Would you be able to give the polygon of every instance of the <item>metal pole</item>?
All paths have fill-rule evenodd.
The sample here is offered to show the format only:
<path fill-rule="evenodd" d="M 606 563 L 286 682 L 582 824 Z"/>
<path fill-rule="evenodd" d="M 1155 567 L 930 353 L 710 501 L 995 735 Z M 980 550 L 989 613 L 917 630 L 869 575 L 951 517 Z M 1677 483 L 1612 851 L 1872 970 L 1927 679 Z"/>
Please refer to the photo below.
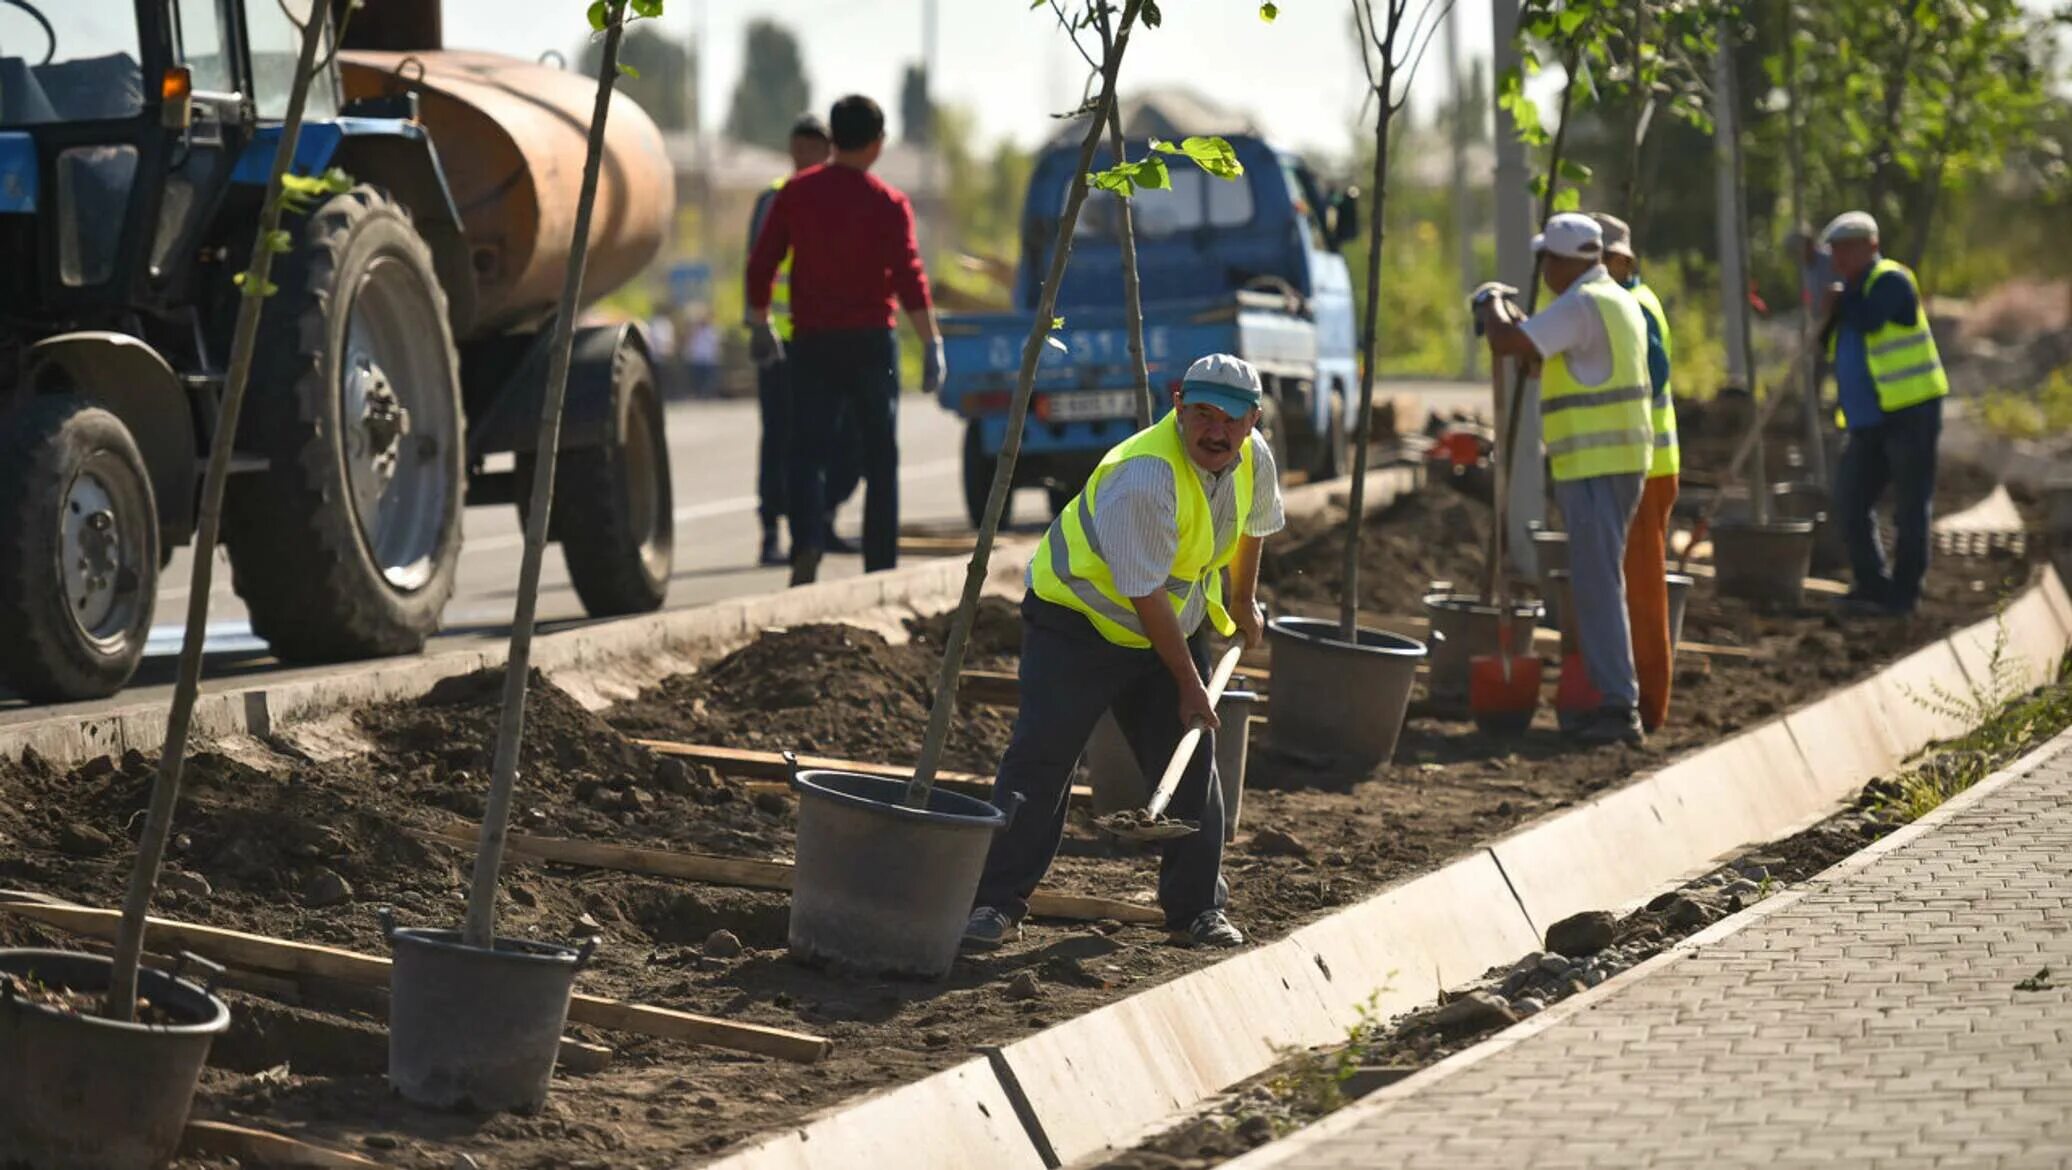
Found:
<path fill-rule="evenodd" d="M 1812 231 L 1806 204 L 1802 95 L 1799 84 L 1796 39 L 1797 25 L 1795 3 L 1789 0 L 1783 5 L 1786 61 L 1785 86 L 1788 98 L 1788 144 L 1791 184 L 1791 219 L 1795 230 Z M 1806 476 L 1811 482 L 1824 488 L 1828 482 L 1826 435 L 1820 408 L 1821 365 L 1817 360 L 1807 364 L 1798 381 L 1806 445 Z M 1799 333 L 1802 347 L 1813 345 L 1815 305 L 1819 303 L 1815 266 L 1807 262 L 1803 253 L 1795 257 L 1800 277 Z"/>
<path fill-rule="evenodd" d="M 1747 391 L 1752 408 L 1755 390 L 1751 356 L 1745 233 L 1740 186 L 1737 112 L 1731 24 L 1723 18 L 1719 27 L 1719 42 L 1713 65 L 1717 243 L 1729 386 Z M 1767 520 L 1759 443 L 1751 481 L 1752 509 L 1758 522 Z"/>
<path fill-rule="evenodd" d="M 1463 51 L 1458 4 L 1448 4 L 1446 14 L 1448 71 L 1454 111 L 1451 139 L 1451 181 L 1457 251 L 1462 297 L 1468 296 L 1478 282 L 1475 268 L 1474 225 L 1468 193 L 1466 156 L 1472 128 L 1466 122 L 1466 92 L 1462 64 Z M 1464 321 L 1461 333 L 1462 352 L 1460 374 L 1462 381 L 1471 380 L 1476 376 L 1479 349 L 1471 321 Z"/>
<path fill-rule="evenodd" d="M 1509 114 L 1496 107 L 1495 153 L 1496 157 L 1495 200 L 1498 269 L 1500 280 L 1525 290 L 1535 276 L 1530 247 L 1534 216 L 1525 147 L 1517 137 L 1517 125 Z M 1538 457 L 1540 426 L 1538 392 L 1530 388 L 1520 401 L 1513 429 L 1521 436 L 1521 456 L 1510 463 L 1507 557 L 1515 572 L 1529 580 L 1537 579 L 1537 564 L 1529 526 L 1545 518 L 1544 462 Z M 1491 104 L 1495 107 L 1496 88 L 1507 73 L 1521 65 L 1517 44 L 1519 0 L 1491 0 L 1492 30 Z"/>

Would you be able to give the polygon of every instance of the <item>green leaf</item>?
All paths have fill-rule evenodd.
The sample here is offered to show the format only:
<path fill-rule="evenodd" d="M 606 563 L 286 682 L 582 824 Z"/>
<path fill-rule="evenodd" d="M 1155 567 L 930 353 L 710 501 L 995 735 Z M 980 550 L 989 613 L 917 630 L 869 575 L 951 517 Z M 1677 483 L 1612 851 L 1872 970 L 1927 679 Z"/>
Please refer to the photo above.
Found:
<path fill-rule="evenodd" d="M 661 17 L 664 11 L 664 0 L 630 0 L 630 6 L 639 17 L 649 19 L 655 19 Z"/>
<path fill-rule="evenodd" d="M 1062 330 L 1065 326 L 1066 322 L 1066 318 L 1062 316 L 1053 316 L 1050 330 L 1054 331 Z"/>
<path fill-rule="evenodd" d="M 1589 13 L 1579 5 L 1569 4 L 1556 16 L 1555 23 L 1559 33 L 1565 38 L 1573 35 L 1582 26 Z"/>
<path fill-rule="evenodd" d="M 1272 23 L 1277 19 L 1279 10 L 1277 3 L 1267 2 L 1260 5 L 1259 13 L 1261 20 L 1267 23 Z"/>
<path fill-rule="evenodd" d="M 1153 150 L 1160 153 L 1185 156 L 1195 162 L 1198 167 L 1214 177 L 1229 180 L 1244 174 L 1244 168 L 1237 158 L 1234 149 L 1225 138 L 1214 136 L 1190 136 L 1177 145 L 1154 140 L 1152 144 Z"/>
<path fill-rule="evenodd" d="M 1158 28 L 1162 23 L 1162 14 L 1155 0 L 1143 0 L 1140 18 L 1147 27 Z"/>
<path fill-rule="evenodd" d="M 1586 183 L 1592 178 L 1593 172 L 1589 166 L 1575 160 L 1565 159 L 1561 163 L 1559 170 L 1561 178 L 1572 183 Z"/>
<path fill-rule="evenodd" d="M 625 76 L 638 80 L 640 77 L 638 70 L 632 65 L 622 62 L 617 62 L 616 67 L 619 74 Z"/>
<path fill-rule="evenodd" d="M 1570 187 L 1557 190 L 1553 202 L 1553 210 L 1557 212 L 1572 211 L 1578 210 L 1580 206 L 1580 193 L 1576 188 Z"/>
<path fill-rule="evenodd" d="M 609 6 L 606 0 L 593 0 L 587 11 L 588 23 L 593 31 L 601 31 L 606 27 L 609 17 Z"/>
<path fill-rule="evenodd" d="M 279 291 L 278 286 L 270 282 L 265 282 L 255 288 L 248 287 L 248 273 L 240 272 L 233 277 L 233 283 L 243 291 L 243 295 L 264 298 L 270 297 Z"/>
<path fill-rule="evenodd" d="M 276 230 L 268 234 L 265 244 L 268 250 L 276 254 L 285 254 L 291 251 L 293 247 L 292 236 L 287 230 Z"/>

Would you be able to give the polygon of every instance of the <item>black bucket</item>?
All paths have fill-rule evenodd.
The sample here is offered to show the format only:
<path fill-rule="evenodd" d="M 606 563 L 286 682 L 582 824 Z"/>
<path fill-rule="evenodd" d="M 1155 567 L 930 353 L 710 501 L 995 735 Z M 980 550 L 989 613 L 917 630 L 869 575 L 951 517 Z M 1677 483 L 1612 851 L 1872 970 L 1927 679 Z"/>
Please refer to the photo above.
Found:
<path fill-rule="evenodd" d="M 1432 643 L 1428 689 L 1434 701 L 1450 705 L 1465 705 L 1469 697 L 1470 662 L 1474 658 L 1499 654 L 1498 631 L 1500 611 L 1492 604 L 1483 604 L 1477 595 L 1432 593 L 1422 600 L 1431 625 Z M 1530 645 L 1523 640 L 1535 626 L 1544 610 L 1541 601 L 1525 599 L 1512 601 L 1512 617 L 1520 647 Z M 1277 690 L 1273 696 L 1278 703 L 1280 696 Z"/>
<path fill-rule="evenodd" d="M 1540 522 L 1528 522 L 1534 549 L 1535 563 L 1541 583 L 1541 596 L 1545 606 L 1539 624 L 1556 630 L 1560 628 L 1557 591 L 1552 587 L 1550 573 L 1567 570 L 1569 566 L 1569 536 L 1566 531 L 1549 529 Z"/>
<path fill-rule="evenodd" d="M 1088 741 L 1083 757 L 1092 794 L 1092 808 L 1098 817 L 1147 806 L 1153 794 L 1151 781 L 1144 776 L 1126 737 L 1109 712 L 1101 717 Z M 1249 752 L 1249 726 L 1252 712 L 1258 707 L 1260 696 L 1252 691 L 1225 690 L 1216 706 L 1220 728 L 1213 734 L 1218 777 L 1224 811 L 1225 841 L 1233 839 L 1240 823 L 1245 771 Z"/>
<path fill-rule="evenodd" d="M 1666 574 L 1668 593 L 1668 615 L 1672 650 L 1680 645 L 1689 596 L 1695 580 L 1689 575 L 1672 571 Z"/>
<path fill-rule="evenodd" d="M 954 963 L 993 835 L 1006 826 L 1010 817 L 990 803 L 937 788 L 931 789 L 925 810 L 905 807 L 905 781 L 834 771 L 810 770 L 797 773 L 791 783 L 800 800 L 788 938 L 793 957 L 869 975 L 944 977 Z"/>
<path fill-rule="evenodd" d="M 1266 630 L 1273 662 L 1270 720 L 1274 742 L 1298 752 L 1367 767 L 1386 762 L 1393 754 L 1407 711 L 1418 666 L 1429 654 L 1424 643 L 1391 632 L 1359 627 L 1355 644 L 1342 640 L 1337 621 L 1284 616 L 1271 619 Z"/>
<path fill-rule="evenodd" d="M 390 990 L 388 1078 L 391 1088 L 413 1103 L 438 1109 L 532 1112 L 544 1105 L 564 1029 L 576 973 L 587 963 L 595 938 L 575 947 L 498 937 L 490 950 L 464 944 L 457 930 L 397 929 L 384 913 L 384 926 L 394 951 Z"/>
<path fill-rule="evenodd" d="M 1813 549 L 1809 569 L 1813 575 L 1834 573 L 1847 567 L 1849 562 L 1846 544 L 1842 536 L 1839 517 L 1833 512 L 1828 491 L 1816 483 L 1793 482 L 1775 484 L 1772 488 L 1777 514 L 1784 518 L 1814 521 Z"/>
<path fill-rule="evenodd" d="M 1717 588 L 1721 596 L 1743 599 L 1761 608 L 1792 609 L 1800 606 L 1814 543 L 1814 521 L 1806 520 L 1772 519 L 1768 524 L 1740 523 L 1715 525 L 1711 535 Z"/>
<path fill-rule="evenodd" d="M 179 1145 L 202 1068 L 214 1038 L 230 1026 L 230 1012 L 219 998 L 189 982 L 148 968 L 139 971 L 138 996 L 181 1022 L 165 1025 L 117 1022 L 0 994 L 0 1165 L 49 1170 L 152 1170 L 170 1160 Z M 112 963 L 108 957 L 52 950 L 0 949 L 0 971 L 64 990 L 104 995 L 111 979 Z"/>

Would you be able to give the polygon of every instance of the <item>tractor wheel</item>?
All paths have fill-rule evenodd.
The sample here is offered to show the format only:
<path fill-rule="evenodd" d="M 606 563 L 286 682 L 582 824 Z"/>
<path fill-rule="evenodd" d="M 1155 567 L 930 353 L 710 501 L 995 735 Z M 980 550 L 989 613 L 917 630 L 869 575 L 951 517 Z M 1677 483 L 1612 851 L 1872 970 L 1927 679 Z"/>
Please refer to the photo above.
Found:
<path fill-rule="evenodd" d="M 0 615 L 0 684 L 35 703 L 101 698 L 119 691 L 131 678 L 143 654 L 152 618 L 160 561 L 155 498 L 141 455 L 126 426 L 114 415 L 70 394 L 31 399 L 0 432 Z"/>
<path fill-rule="evenodd" d="M 614 398 L 620 409 L 617 444 L 561 452 L 553 486 L 552 530 L 560 542 L 572 584 L 590 617 L 608 617 L 658 610 L 666 598 L 673 559 L 673 496 L 663 414 L 652 364 L 636 346 L 622 343 L 613 355 Z M 530 474 L 519 475 L 521 485 L 530 483 Z"/>
<path fill-rule="evenodd" d="M 459 364 L 432 255 L 404 209 L 382 189 L 361 185 L 324 203 L 300 224 L 298 246 L 280 265 L 279 289 L 265 308 L 240 444 L 269 458 L 269 469 L 233 479 L 227 518 L 234 585 L 251 615 L 253 629 L 285 661 L 324 661 L 416 652 L 437 628 L 454 583 L 460 549 L 464 471 Z"/>

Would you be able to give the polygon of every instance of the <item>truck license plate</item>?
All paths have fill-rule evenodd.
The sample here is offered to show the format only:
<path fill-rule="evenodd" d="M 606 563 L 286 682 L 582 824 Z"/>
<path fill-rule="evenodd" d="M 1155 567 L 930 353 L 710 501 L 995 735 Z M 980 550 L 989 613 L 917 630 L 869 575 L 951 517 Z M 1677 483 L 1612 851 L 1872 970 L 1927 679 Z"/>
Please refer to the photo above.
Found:
<path fill-rule="evenodd" d="M 1135 392 L 1126 390 L 1055 393 L 1048 396 L 1046 415 L 1049 421 L 1063 422 L 1125 418 L 1131 417 L 1135 411 Z"/>

